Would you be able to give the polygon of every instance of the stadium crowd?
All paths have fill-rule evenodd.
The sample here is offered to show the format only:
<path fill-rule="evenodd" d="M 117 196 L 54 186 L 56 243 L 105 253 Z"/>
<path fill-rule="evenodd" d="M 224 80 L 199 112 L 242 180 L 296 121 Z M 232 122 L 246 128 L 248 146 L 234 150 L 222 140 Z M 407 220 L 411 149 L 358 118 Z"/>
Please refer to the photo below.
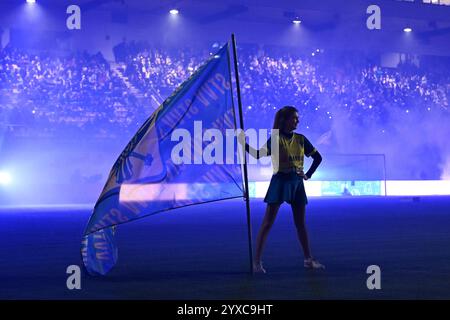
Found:
<path fill-rule="evenodd" d="M 82 53 L 59 57 L 40 52 L 30 52 L 9 46 L 0 50 L 0 122 L 3 128 L 16 135 L 55 135 L 63 132 L 76 134 L 83 133 L 103 137 L 112 137 L 126 130 L 132 134 L 152 111 L 149 100 L 152 93 L 160 102 L 190 75 L 218 47 L 202 50 L 190 48 L 183 50 L 163 49 L 141 43 L 121 43 L 121 54 L 116 54 L 116 62 L 108 63 L 100 53 L 94 54 Z M 242 96 L 247 127 L 270 126 L 276 108 L 289 103 L 298 107 L 305 122 L 317 132 L 327 132 L 335 116 L 344 116 L 362 125 L 388 123 L 391 110 L 397 110 L 405 114 L 441 112 L 448 114 L 450 91 L 449 61 L 443 61 L 441 67 L 423 62 L 419 66 L 406 61 L 395 68 L 381 67 L 379 56 L 372 57 L 356 52 L 330 52 L 319 49 L 294 53 L 286 48 L 245 45 L 238 49 L 239 58 Z"/>

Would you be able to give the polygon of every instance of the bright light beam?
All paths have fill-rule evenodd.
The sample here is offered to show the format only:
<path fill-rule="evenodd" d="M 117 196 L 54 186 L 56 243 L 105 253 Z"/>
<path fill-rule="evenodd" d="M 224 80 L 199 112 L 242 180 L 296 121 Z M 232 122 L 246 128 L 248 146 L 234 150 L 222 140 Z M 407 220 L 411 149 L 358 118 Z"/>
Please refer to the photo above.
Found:
<path fill-rule="evenodd" d="M 11 176 L 8 172 L 2 171 L 0 171 L 0 185 L 8 185 L 10 184 L 12 180 Z"/>

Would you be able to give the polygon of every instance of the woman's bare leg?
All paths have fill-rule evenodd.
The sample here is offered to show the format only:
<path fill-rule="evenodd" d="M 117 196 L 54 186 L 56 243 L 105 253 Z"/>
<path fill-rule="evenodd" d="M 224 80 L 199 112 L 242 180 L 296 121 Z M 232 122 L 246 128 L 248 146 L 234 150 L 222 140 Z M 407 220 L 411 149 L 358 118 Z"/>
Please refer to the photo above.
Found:
<path fill-rule="evenodd" d="M 260 228 L 256 240 L 256 248 L 255 263 L 261 263 L 261 258 L 268 234 L 275 220 L 278 211 L 280 207 L 280 204 L 267 204 L 266 210 L 261 227 Z"/>
<path fill-rule="evenodd" d="M 301 245 L 304 253 L 305 259 L 307 259 L 311 258 L 311 251 L 310 249 L 308 236 L 305 223 L 305 205 L 301 204 L 293 204 L 291 205 L 293 214 L 294 222 L 296 227 L 297 233 L 298 238 Z"/>

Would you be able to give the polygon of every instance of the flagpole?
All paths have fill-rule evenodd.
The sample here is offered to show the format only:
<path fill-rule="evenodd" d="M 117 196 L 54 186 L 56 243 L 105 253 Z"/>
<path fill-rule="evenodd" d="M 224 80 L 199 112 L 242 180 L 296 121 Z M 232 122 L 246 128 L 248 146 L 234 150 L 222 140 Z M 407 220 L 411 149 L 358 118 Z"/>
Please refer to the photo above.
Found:
<path fill-rule="evenodd" d="M 250 271 L 253 275 L 253 260 L 252 237 L 252 233 L 250 213 L 249 193 L 247 163 L 246 159 L 245 146 L 243 153 L 244 165 L 243 164 L 244 171 L 244 194 L 246 205 L 247 221 L 248 239 L 249 251 L 250 267 Z M 242 130 L 244 130 L 244 126 L 243 117 L 241 96 L 240 89 L 240 85 L 238 68 L 237 57 L 236 41 L 234 33 L 231 35 L 232 39 L 234 67 L 236 80 L 237 94 L 238 105 L 240 125 Z"/>

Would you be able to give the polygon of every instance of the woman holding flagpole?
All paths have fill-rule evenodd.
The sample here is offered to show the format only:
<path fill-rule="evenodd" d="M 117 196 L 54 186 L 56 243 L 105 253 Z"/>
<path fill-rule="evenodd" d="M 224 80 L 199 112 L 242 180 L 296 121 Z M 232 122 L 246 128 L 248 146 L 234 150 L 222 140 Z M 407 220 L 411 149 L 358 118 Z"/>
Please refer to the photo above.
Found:
<path fill-rule="evenodd" d="M 274 172 L 264 201 L 267 205 L 264 217 L 256 239 L 256 252 L 253 263 L 253 272 L 258 273 L 266 273 L 261 258 L 266 241 L 279 209 L 282 203 L 286 202 L 291 205 L 298 238 L 304 254 L 304 267 L 311 269 L 324 269 L 323 265 L 312 257 L 305 221 L 305 209 L 308 202 L 303 181 L 311 178 L 322 160 L 320 153 L 316 150 L 305 136 L 294 132 L 299 122 L 298 110 L 292 106 L 285 106 L 277 111 L 273 126 L 274 132 L 265 145 L 259 150 L 255 149 L 245 142 L 245 135 L 242 131 L 239 136 L 240 143 L 245 145 L 246 152 L 257 159 L 261 157 L 271 155 Z M 303 168 L 304 155 L 313 158 L 313 163 L 305 174 Z M 271 150 L 275 142 L 279 148 Z"/>

